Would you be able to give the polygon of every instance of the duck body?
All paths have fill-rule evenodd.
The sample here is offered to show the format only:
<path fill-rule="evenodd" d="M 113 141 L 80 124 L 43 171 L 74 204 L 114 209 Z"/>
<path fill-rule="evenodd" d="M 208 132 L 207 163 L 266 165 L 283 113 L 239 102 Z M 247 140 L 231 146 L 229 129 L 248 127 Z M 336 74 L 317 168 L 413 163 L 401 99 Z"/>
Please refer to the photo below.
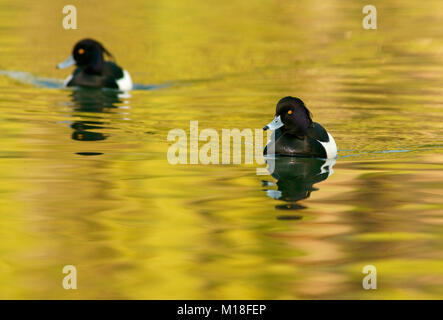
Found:
<path fill-rule="evenodd" d="M 274 134 L 275 138 L 271 140 L 265 148 L 264 153 L 266 156 L 273 145 L 275 150 L 272 154 L 287 156 L 295 156 L 312 157 L 326 159 L 336 158 L 337 154 L 337 150 L 335 142 L 333 138 L 320 124 L 313 122 L 312 126 L 308 128 L 306 135 L 300 137 L 286 132 L 281 129 L 277 129 Z"/>
<path fill-rule="evenodd" d="M 310 157 L 326 159 L 333 159 L 337 157 L 337 147 L 334 138 L 327 132 L 325 128 L 318 123 L 312 121 L 310 112 L 299 98 L 285 97 L 278 104 L 275 119 L 263 129 L 269 129 L 274 130 L 270 140 L 264 150 L 264 155 L 296 156 L 305 157 Z"/>
<path fill-rule="evenodd" d="M 127 91 L 132 89 L 132 81 L 129 74 L 126 70 L 121 69 L 118 65 L 110 61 L 106 61 L 103 63 L 103 67 L 100 73 L 96 74 L 87 72 L 84 68 L 78 67 L 74 70 L 73 74 L 67 78 L 64 85 L 67 87 L 79 86 L 83 87 L 96 88 L 105 88 L 118 89 L 123 91 Z"/>
<path fill-rule="evenodd" d="M 93 88 L 104 88 L 117 89 L 123 91 L 131 90 L 133 86 L 131 77 L 128 72 L 113 62 L 104 60 L 103 53 L 112 58 L 112 55 L 98 42 L 91 39 L 85 39 L 78 42 L 73 49 L 73 54 L 68 59 L 57 66 L 59 68 L 65 68 L 75 64 L 77 67 L 72 74 L 65 80 L 64 85 L 67 87 L 73 87 L 75 86 Z"/>

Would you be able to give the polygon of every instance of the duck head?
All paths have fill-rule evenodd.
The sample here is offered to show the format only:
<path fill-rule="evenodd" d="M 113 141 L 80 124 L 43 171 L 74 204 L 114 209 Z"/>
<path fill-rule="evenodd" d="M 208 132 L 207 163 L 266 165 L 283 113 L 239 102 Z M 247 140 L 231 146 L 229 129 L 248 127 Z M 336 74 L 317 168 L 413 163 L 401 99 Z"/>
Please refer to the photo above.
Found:
<path fill-rule="evenodd" d="M 312 116 L 310 112 L 306 107 L 301 99 L 293 97 L 285 97 L 279 101 L 276 107 L 275 119 L 263 128 L 265 130 L 276 130 L 280 128 L 282 131 L 299 136 L 304 136 L 308 128 L 312 123 Z"/>
<path fill-rule="evenodd" d="M 72 54 L 67 60 L 57 65 L 57 68 L 61 69 L 66 68 L 70 66 L 75 65 L 84 69 L 86 73 L 94 74 L 98 74 L 101 72 L 104 60 L 103 54 L 105 54 L 112 59 L 112 55 L 104 48 L 102 44 L 92 39 L 83 39 L 77 43 L 74 47 Z"/>

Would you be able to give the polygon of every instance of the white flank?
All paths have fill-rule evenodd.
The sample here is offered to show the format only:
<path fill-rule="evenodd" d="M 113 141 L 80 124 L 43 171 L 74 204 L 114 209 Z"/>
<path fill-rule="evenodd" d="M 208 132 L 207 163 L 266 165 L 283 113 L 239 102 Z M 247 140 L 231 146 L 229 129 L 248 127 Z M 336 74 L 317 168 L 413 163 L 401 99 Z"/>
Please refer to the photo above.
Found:
<path fill-rule="evenodd" d="M 332 159 L 337 158 L 337 147 L 334 139 L 328 132 L 329 141 L 327 142 L 322 142 L 318 140 L 316 140 L 320 143 L 321 143 L 325 150 L 327 155 L 327 159 Z"/>
<path fill-rule="evenodd" d="M 132 90 L 133 86 L 132 80 L 129 73 L 125 70 L 123 70 L 123 78 L 119 79 L 116 81 L 118 86 L 120 90 L 125 91 L 127 91 Z"/>

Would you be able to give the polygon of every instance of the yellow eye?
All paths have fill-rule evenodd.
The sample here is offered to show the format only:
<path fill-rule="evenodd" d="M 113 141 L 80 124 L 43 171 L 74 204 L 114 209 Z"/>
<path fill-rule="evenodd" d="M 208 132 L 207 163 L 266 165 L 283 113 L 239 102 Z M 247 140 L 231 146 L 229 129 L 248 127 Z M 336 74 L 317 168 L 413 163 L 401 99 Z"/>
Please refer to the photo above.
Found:
<path fill-rule="evenodd" d="M 81 47 L 78 51 L 78 52 L 80 55 L 84 54 L 85 50 L 82 48 Z"/>
<path fill-rule="evenodd" d="M 290 115 L 294 112 L 291 110 L 289 110 L 288 113 Z"/>

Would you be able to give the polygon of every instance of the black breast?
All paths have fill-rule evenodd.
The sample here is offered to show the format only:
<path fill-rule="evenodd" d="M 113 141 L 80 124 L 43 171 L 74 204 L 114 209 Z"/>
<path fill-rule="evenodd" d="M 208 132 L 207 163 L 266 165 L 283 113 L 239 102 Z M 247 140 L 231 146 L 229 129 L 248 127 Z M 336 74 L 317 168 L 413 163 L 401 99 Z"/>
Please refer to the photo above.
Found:
<path fill-rule="evenodd" d="M 274 154 L 271 150 L 271 146 L 275 145 L 275 154 L 285 156 L 297 156 L 321 158 L 326 158 L 327 156 L 325 149 L 318 140 L 325 142 L 329 141 L 328 135 L 325 129 L 319 125 L 311 129 L 306 136 L 300 137 L 287 133 L 283 133 L 280 129 L 276 130 L 273 136 L 276 139 L 271 139 L 271 142 L 265 147 L 264 154 Z"/>
<path fill-rule="evenodd" d="M 118 89 L 117 80 L 123 77 L 123 72 L 121 68 L 114 63 L 109 61 L 105 61 L 102 68 L 101 72 L 98 74 L 93 74 L 86 72 L 83 68 L 79 67 L 75 70 L 72 79 L 68 82 L 67 86 L 81 86 L 95 88 L 102 88 L 102 87 Z"/>

